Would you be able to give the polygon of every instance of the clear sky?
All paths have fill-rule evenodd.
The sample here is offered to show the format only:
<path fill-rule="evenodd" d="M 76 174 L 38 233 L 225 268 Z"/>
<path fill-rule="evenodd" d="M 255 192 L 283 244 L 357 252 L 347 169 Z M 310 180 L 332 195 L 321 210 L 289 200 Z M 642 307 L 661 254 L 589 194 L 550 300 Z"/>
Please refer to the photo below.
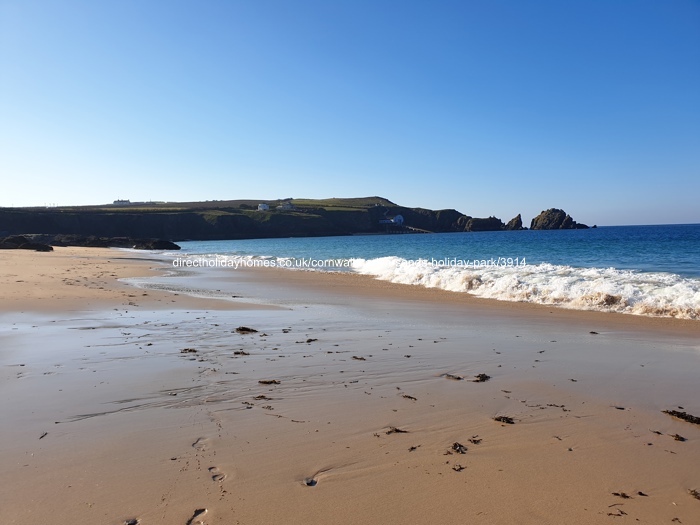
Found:
<path fill-rule="evenodd" d="M 700 222 L 700 3 L 696 0 L 463 0 L 459 1 L 307 0 L 0 0 L 0 206 L 99 204 L 117 199 L 174 201 L 252 198 L 383 196 L 403 205 L 455 209 L 473 216 L 495 215 L 506 221 L 521 212 L 526 223 L 543 208 L 562 207 L 578 221 L 599 225 Z"/>

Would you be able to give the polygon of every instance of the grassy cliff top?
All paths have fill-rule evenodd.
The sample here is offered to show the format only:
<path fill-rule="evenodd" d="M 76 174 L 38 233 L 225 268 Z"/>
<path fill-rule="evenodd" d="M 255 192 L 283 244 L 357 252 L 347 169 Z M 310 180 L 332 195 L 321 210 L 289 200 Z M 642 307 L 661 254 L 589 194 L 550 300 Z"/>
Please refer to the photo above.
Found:
<path fill-rule="evenodd" d="M 69 206 L 61 206 L 49 209 L 59 211 L 77 211 L 86 212 L 90 211 L 109 212 L 178 212 L 211 209 L 227 210 L 236 209 L 256 209 L 259 203 L 266 203 L 272 208 L 288 202 L 298 208 L 309 208 L 340 209 L 353 210 L 370 208 L 377 205 L 386 206 L 396 206 L 394 202 L 382 197 L 374 196 L 372 197 L 316 199 L 259 199 L 217 200 L 193 202 L 140 202 L 118 205 L 114 204 Z M 48 209 L 44 207 L 30 207 L 21 209 L 38 211 Z"/>

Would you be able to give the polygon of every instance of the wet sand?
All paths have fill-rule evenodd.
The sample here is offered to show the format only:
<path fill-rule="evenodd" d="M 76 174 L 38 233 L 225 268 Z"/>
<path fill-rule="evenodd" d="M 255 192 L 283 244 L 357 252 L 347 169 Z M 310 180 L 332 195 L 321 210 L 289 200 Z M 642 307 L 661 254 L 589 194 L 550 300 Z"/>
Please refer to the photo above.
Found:
<path fill-rule="evenodd" d="M 384 283 L 358 276 L 320 276 L 288 271 L 212 271 L 158 277 L 134 287 L 116 279 L 163 275 L 162 265 L 145 255 L 109 250 L 69 248 L 50 253 L 0 252 L 2 296 L 0 303 L 0 354 L 2 433 L 0 437 L 0 517 L 4 523 L 206 524 L 223 523 L 520 523 L 700 523 L 700 502 L 687 491 L 700 488 L 700 427 L 662 413 L 670 408 L 700 416 L 700 326 L 692 322 L 565 310 L 481 300 L 459 294 Z"/>

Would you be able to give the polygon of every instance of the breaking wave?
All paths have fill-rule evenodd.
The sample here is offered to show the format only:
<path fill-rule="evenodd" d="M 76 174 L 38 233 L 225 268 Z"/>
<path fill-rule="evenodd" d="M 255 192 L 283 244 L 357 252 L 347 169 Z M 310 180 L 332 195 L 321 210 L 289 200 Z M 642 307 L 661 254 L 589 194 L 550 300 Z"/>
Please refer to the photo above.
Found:
<path fill-rule="evenodd" d="M 689 319 L 700 319 L 700 279 L 683 277 L 672 273 L 651 273 L 611 268 L 578 268 L 567 266 L 547 264 L 506 266 L 462 267 L 421 264 L 398 257 L 383 257 L 372 259 L 354 259 L 351 264 L 354 271 L 390 282 L 423 286 L 457 292 L 466 292 L 480 297 L 517 302 L 528 302 L 584 310 L 610 311 L 630 314 Z"/>

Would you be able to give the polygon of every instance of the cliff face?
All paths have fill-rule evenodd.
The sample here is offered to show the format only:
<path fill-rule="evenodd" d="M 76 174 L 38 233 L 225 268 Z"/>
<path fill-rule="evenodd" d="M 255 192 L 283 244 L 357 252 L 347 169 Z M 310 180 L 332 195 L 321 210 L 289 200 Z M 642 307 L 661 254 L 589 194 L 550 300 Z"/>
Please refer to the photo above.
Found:
<path fill-rule="evenodd" d="M 9 233 L 21 233 L 70 234 L 85 236 L 111 237 L 150 238 L 177 240 L 205 240 L 304 236 L 346 234 L 342 227 L 318 215 L 289 214 L 278 214 L 262 212 L 182 212 L 176 213 L 138 212 L 102 213 L 98 211 L 80 212 L 29 212 L 24 210 L 9 212 L 0 209 L 0 230 Z M 254 213 L 260 213 L 255 217 L 250 217 Z"/>
<path fill-rule="evenodd" d="M 520 214 L 506 224 L 496 217 L 474 218 L 453 209 L 435 210 L 402 207 L 378 196 L 358 199 L 344 199 L 268 201 L 271 210 L 257 211 L 251 201 L 216 201 L 200 203 L 172 203 L 137 206 L 103 206 L 47 209 L 43 208 L 0 208 L 0 236 L 27 234 L 69 235 L 104 238 L 191 240 L 215 240 L 284 237 L 324 236 L 391 232 L 469 232 L 514 230 L 523 229 Z M 577 223 L 561 210 L 549 209 L 532 220 L 532 229 L 571 229 L 588 227 Z M 391 222 L 393 217 L 403 216 L 403 224 Z M 276 209 L 280 204 L 287 204 L 286 209 Z"/>
<path fill-rule="evenodd" d="M 532 219 L 530 229 L 535 230 L 573 229 L 588 229 L 588 225 L 576 223 L 567 213 L 560 209 L 552 208 L 541 212 L 537 217 Z"/>
<path fill-rule="evenodd" d="M 434 232 L 453 232 L 462 231 L 459 225 L 459 219 L 464 216 L 455 209 L 433 210 L 418 208 L 407 208 L 399 206 L 385 207 L 386 214 L 378 207 L 372 214 L 372 220 L 376 221 L 386 216 L 394 216 L 399 215 L 403 216 L 406 224 L 418 229 Z"/>
<path fill-rule="evenodd" d="M 50 210 L 18 209 L 0 209 L 0 235 L 39 233 L 102 237 L 111 238 L 115 237 L 181 240 L 209 240 L 342 235 L 381 232 L 379 221 L 387 217 L 402 215 L 406 224 L 414 228 L 437 232 L 458 231 L 456 223 L 461 214 L 454 210 L 443 210 L 437 211 L 406 208 L 398 206 L 373 206 L 362 208 L 327 207 L 323 208 L 306 207 L 290 210 L 257 211 L 238 208 L 214 208 L 171 211 L 150 210 L 78 209 L 54 209 Z"/>

